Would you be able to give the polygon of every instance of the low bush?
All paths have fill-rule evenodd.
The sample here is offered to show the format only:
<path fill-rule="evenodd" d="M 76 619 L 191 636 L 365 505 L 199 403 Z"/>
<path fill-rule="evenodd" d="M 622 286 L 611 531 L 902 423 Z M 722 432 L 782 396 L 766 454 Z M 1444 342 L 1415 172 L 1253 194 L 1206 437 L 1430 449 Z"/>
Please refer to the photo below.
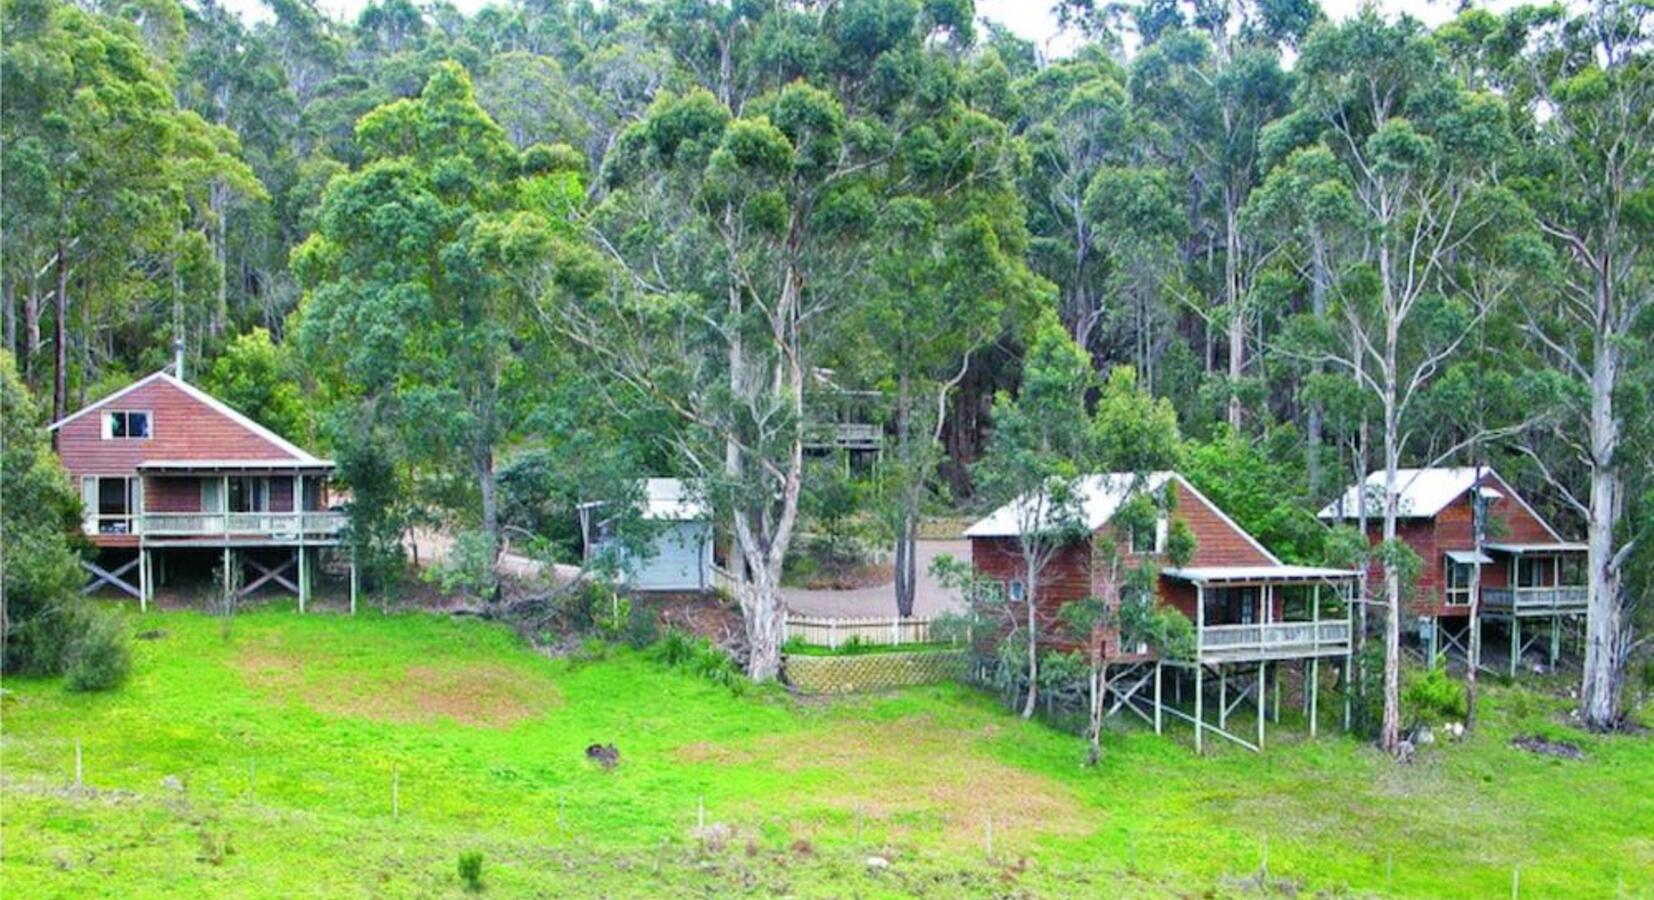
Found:
<path fill-rule="evenodd" d="M 641 650 L 655 643 L 660 637 L 659 623 L 653 608 L 642 602 L 632 602 L 629 606 L 628 613 L 621 637 L 630 648 Z"/>
<path fill-rule="evenodd" d="M 66 653 L 66 686 L 73 691 L 90 692 L 111 689 L 124 682 L 131 669 L 131 651 L 126 629 L 118 614 L 89 607 L 83 607 L 75 614 L 83 621 L 69 643 Z"/>
<path fill-rule="evenodd" d="M 1435 719 L 1462 719 L 1465 714 L 1466 702 L 1464 685 L 1449 677 L 1443 666 L 1408 676 L 1402 699 L 1405 707 L 1413 717 Z"/>
<path fill-rule="evenodd" d="M 457 867 L 459 878 L 467 889 L 471 891 L 480 891 L 482 887 L 482 877 L 483 855 L 480 851 L 473 850 L 460 853 L 458 858 Z"/>
<path fill-rule="evenodd" d="M 713 646 L 706 638 L 694 636 L 675 628 L 670 628 L 650 652 L 650 656 L 671 668 L 680 669 L 726 687 L 734 694 L 743 694 L 748 683 L 745 674 L 730 655 L 720 648 Z"/>

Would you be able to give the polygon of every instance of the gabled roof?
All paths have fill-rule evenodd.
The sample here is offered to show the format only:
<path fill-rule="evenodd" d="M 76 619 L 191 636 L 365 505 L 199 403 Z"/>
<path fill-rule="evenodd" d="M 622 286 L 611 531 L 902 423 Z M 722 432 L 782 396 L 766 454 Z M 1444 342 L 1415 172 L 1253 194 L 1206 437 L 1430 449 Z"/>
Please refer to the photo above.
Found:
<path fill-rule="evenodd" d="M 1492 473 L 1487 467 L 1437 467 L 1402 469 L 1396 471 L 1398 514 L 1403 517 L 1432 518 L 1468 491 L 1478 478 Z M 1383 514 L 1385 472 L 1380 469 L 1370 474 L 1362 485 L 1352 485 L 1338 498 L 1323 508 L 1318 514 L 1319 518 L 1333 520 L 1351 519 L 1359 517 L 1361 500 L 1366 500 L 1368 516 L 1378 516 Z"/>
<path fill-rule="evenodd" d="M 1465 494 L 1480 478 L 1483 483 L 1480 489 L 1493 498 L 1509 497 L 1525 510 L 1549 533 L 1560 541 L 1561 537 L 1551 525 L 1492 469 L 1486 466 L 1405 468 L 1396 470 L 1398 515 L 1404 518 L 1433 518 Z M 1369 475 L 1362 486 L 1352 486 L 1317 513 L 1320 519 L 1336 521 L 1357 519 L 1360 511 L 1359 502 L 1365 497 L 1368 517 L 1383 516 L 1384 470 L 1376 470 Z M 1504 490 L 1491 486 L 1488 481 L 1497 482 Z"/>
<path fill-rule="evenodd" d="M 706 503 L 692 483 L 676 478 L 649 478 L 645 480 L 642 517 L 646 519 L 660 521 L 693 521 L 707 518 L 709 514 Z"/>
<path fill-rule="evenodd" d="M 1172 471 L 1143 473 L 1103 473 L 1084 476 L 1080 479 L 1077 488 L 1082 508 L 1081 515 L 1087 530 L 1094 533 L 1103 528 L 1126 501 L 1136 493 L 1159 491 L 1171 482 L 1175 482 L 1206 506 L 1229 527 L 1276 565 L 1280 565 L 1280 560 L 1205 496 L 1180 474 Z M 1024 495 L 1006 504 L 964 531 L 967 538 L 1017 537 L 1025 520 L 1036 511 L 1028 506 L 1038 500 Z"/>
<path fill-rule="evenodd" d="M 49 425 L 48 430 L 56 430 L 143 387 L 159 381 L 182 392 L 228 418 L 238 425 L 292 456 L 294 461 L 311 465 L 331 465 L 328 461 L 319 459 L 266 427 L 256 422 L 204 391 L 180 379 L 163 369 L 153 373 Z"/>

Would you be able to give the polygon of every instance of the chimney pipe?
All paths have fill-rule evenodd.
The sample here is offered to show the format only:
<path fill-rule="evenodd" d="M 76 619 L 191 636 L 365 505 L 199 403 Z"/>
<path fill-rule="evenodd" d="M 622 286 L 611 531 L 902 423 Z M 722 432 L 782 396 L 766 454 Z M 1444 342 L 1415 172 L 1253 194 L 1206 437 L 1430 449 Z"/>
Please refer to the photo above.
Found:
<path fill-rule="evenodd" d="M 185 345 L 182 337 L 177 337 L 174 342 L 175 359 L 174 364 L 174 375 L 181 381 L 186 380 L 185 363 Z"/>

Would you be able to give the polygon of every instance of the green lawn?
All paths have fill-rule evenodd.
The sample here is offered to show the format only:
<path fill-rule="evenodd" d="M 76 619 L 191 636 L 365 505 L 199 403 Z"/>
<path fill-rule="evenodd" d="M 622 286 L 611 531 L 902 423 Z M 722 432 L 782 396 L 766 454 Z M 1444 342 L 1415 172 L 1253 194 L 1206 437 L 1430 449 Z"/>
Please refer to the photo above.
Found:
<path fill-rule="evenodd" d="M 421 615 L 339 617 L 272 610 L 240 616 L 226 640 L 218 621 L 187 612 L 133 616 L 133 630 L 165 633 L 136 643 L 134 677 L 112 695 L 70 695 L 55 682 L 8 678 L 3 704 L 0 889 L 10 896 L 423 896 L 461 892 L 455 861 L 461 851 L 481 850 L 487 891 L 495 896 L 792 895 L 808 896 L 1252 894 L 1266 845 L 1270 886 L 1337 895 L 1509 897 L 1516 866 L 1523 896 L 1654 896 L 1654 740 L 1577 734 L 1558 724 L 1562 701 L 1523 691 L 1493 691 L 1486 729 L 1469 745 L 1429 749 L 1414 766 L 1397 766 L 1356 741 L 1325 735 L 1314 743 L 1284 724 L 1263 756 L 1227 749 L 1195 758 L 1185 728 L 1169 739 L 1129 727 L 1108 736 L 1103 766 L 1087 771 L 1079 739 L 1016 719 L 969 689 L 945 685 L 874 698 L 799 703 L 776 691 L 730 692 L 624 651 L 580 663 L 542 659 L 496 626 Z M 1577 741 L 1589 755 L 1583 763 L 1552 760 L 1509 747 L 1511 734 L 1535 730 Z M 622 763 L 608 772 L 583 757 L 591 742 L 615 743 Z M 712 832 L 733 836 L 708 848 L 695 834 L 700 809 Z M 82 749 L 85 789 L 71 789 L 76 741 Z M 875 853 L 891 863 L 876 872 L 865 861 Z M 401 815 L 391 816 L 394 772 Z"/>

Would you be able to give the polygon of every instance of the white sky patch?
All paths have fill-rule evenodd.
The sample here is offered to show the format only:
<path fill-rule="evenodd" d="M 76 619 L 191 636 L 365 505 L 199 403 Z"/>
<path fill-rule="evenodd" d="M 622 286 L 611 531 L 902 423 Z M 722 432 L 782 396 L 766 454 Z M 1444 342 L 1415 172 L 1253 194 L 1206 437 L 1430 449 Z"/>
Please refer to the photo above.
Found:
<path fill-rule="evenodd" d="M 995 21 L 1039 46 L 1047 57 L 1061 57 L 1069 54 L 1080 41 L 1077 35 L 1059 33 L 1049 0 L 976 0 L 977 16 Z M 1456 0 L 1322 0 L 1323 7 L 1333 20 L 1345 20 L 1370 3 L 1387 16 L 1407 13 L 1433 27 L 1455 17 Z M 323 13 L 341 21 L 353 21 L 363 8 L 368 5 L 368 0 L 318 0 L 317 7 Z M 248 23 L 268 21 L 271 17 L 268 7 L 260 0 L 221 0 L 223 6 L 238 13 Z M 468 16 L 490 4 L 490 0 L 453 0 L 455 6 Z M 1528 0 L 1489 0 L 1478 5 L 1496 12 L 1501 12 Z"/>

